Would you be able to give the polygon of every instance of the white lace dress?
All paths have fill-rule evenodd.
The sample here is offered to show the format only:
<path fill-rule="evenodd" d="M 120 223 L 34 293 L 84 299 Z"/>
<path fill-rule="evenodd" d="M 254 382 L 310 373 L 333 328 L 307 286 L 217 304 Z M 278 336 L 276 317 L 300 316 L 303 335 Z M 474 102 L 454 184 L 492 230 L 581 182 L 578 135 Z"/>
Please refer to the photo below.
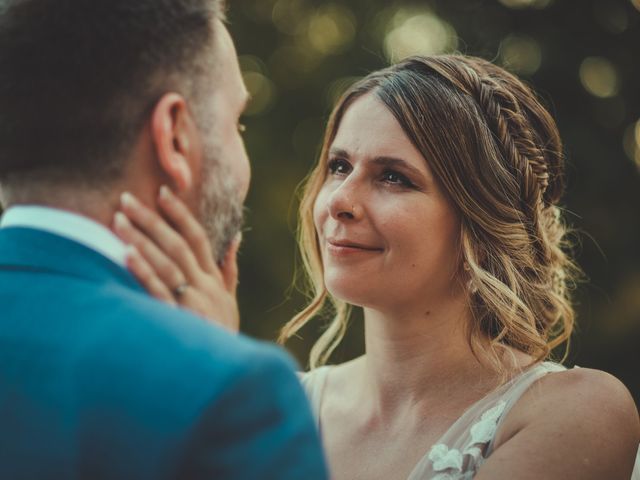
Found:
<path fill-rule="evenodd" d="M 551 362 L 544 362 L 529 369 L 490 393 L 467 409 L 462 415 L 433 446 L 417 464 L 409 475 L 408 480 L 471 480 L 480 467 L 493 451 L 494 437 L 496 432 L 509 411 L 526 390 L 537 380 L 548 373 L 565 370 L 564 366 Z M 327 377 L 332 367 L 324 366 L 302 375 L 302 382 L 306 390 L 313 408 L 318 428 L 320 428 L 319 412 Z M 633 474 L 631 480 L 640 480 L 640 449 L 639 449 Z"/>

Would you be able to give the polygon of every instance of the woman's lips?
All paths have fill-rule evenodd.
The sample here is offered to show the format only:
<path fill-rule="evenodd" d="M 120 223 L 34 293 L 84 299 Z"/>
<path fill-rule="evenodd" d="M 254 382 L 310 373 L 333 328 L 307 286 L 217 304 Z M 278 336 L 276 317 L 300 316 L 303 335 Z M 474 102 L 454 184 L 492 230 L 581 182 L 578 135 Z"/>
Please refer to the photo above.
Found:
<path fill-rule="evenodd" d="M 370 246 L 347 240 L 327 240 L 327 248 L 328 252 L 334 255 L 341 256 L 359 254 L 366 254 L 379 253 L 383 251 L 382 248 Z"/>

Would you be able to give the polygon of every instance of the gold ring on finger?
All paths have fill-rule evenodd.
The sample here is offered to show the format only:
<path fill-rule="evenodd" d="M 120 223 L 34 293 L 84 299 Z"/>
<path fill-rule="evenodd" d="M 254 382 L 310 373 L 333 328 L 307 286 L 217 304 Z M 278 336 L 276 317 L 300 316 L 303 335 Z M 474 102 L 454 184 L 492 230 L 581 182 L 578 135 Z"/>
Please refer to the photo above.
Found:
<path fill-rule="evenodd" d="M 186 282 L 182 282 L 176 286 L 172 291 L 173 295 L 177 298 L 181 297 L 185 293 L 189 286 L 190 285 Z"/>

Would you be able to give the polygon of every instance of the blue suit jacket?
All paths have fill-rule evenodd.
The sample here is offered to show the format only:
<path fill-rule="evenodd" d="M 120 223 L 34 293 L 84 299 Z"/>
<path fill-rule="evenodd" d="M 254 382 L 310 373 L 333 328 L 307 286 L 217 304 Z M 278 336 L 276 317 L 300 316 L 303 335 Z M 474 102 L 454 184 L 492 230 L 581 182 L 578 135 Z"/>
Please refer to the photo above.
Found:
<path fill-rule="evenodd" d="M 149 297 L 128 272 L 96 252 L 70 240 L 38 230 L 12 227 L 0 229 L 0 478 L 5 479 L 188 479 L 320 479 L 328 477 L 319 441 L 307 403 L 288 357 L 275 347 L 230 334 L 185 311 L 167 306 Z"/>

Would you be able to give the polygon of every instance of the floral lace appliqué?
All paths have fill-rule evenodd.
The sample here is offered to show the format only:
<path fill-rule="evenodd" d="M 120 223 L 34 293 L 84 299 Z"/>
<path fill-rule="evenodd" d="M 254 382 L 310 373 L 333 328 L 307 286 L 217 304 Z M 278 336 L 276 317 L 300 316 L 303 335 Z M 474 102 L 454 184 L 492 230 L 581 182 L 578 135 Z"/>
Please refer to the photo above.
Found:
<path fill-rule="evenodd" d="M 478 461 L 483 455 L 482 450 L 494 437 L 498 422 L 503 413 L 507 402 L 501 401 L 490 409 L 484 412 L 480 418 L 470 429 L 470 441 L 462 451 L 457 449 L 450 449 L 444 444 L 435 444 L 429 452 L 428 459 L 432 462 L 433 470 L 438 473 L 431 480 L 471 480 L 476 471 L 475 467 Z"/>

